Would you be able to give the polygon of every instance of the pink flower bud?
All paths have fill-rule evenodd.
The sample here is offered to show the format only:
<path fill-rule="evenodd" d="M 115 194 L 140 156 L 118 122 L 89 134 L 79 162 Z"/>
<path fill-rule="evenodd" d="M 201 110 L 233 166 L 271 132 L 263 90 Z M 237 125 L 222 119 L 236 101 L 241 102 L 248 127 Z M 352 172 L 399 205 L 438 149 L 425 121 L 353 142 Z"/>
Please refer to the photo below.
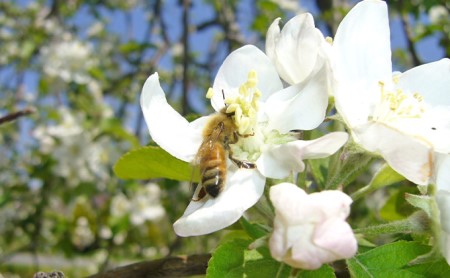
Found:
<path fill-rule="evenodd" d="M 341 259 L 353 257 L 357 250 L 357 243 L 350 225 L 344 220 L 349 216 L 352 199 L 344 193 L 336 190 L 313 193 L 309 195 L 295 185 L 288 183 L 282 183 L 270 188 L 270 198 L 275 208 L 274 230 L 269 243 L 272 256 L 277 260 L 296 268 L 309 269 L 319 269 L 322 264 Z"/>

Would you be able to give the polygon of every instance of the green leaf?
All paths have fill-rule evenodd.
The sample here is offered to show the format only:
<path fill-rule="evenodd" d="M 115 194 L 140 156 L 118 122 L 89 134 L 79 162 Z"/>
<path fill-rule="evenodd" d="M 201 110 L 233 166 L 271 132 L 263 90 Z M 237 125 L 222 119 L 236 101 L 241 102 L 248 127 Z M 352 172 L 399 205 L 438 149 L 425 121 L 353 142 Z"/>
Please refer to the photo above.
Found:
<path fill-rule="evenodd" d="M 400 220 L 405 218 L 413 213 L 415 209 L 411 205 L 406 202 L 405 197 L 405 193 L 411 193 L 416 191 L 416 189 L 412 187 L 403 188 L 390 190 L 390 197 L 380 211 L 380 216 L 384 219 L 389 221 Z"/>
<path fill-rule="evenodd" d="M 129 152 L 122 156 L 116 163 L 114 167 L 114 172 L 119 178 L 128 179 L 140 179 L 163 178 L 184 181 L 199 180 L 194 174 L 193 167 L 188 163 L 180 160 L 174 157 L 159 147 L 151 146 L 146 146 Z"/>
<path fill-rule="evenodd" d="M 406 201 L 413 206 L 422 209 L 431 219 L 432 215 L 432 207 L 433 201 L 432 197 L 428 196 L 419 195 L 406 193 L 405 196 Z"/>
<path fill-rule="evenodd" d="M 316 270 L 302 270 L 298 273 L 297 277 L 300 278 L 329 278 L 336 277 L 335 272 L 334 274 L 334 269 L 328 265 L 325 264 L 320 268 Z"/>
<path fill-rule="evenodd" d="M 207 272 L 207 277 L 215 278 L 230 277 L 259 277 L 263 278 L 282 277 L 287 277 L 291 271 L 290 267 L 285 266 L 271 258 L 269 250 L 266 248 L 248 249 L 249 244 L 253 241 L 250 239 L 235 239 L 219 246 L 213 254 L 209 262 Z"/>
<path fill-rule="evenodd" d="M 408 270 L 407 264 L 414 259 L 430 250 L 430 246 L 422 245 L 418 243 L 414 242 L 399 241 L 394 243 L 384 245 L 371 250 L 347 260 L 348 267 L 352 277 L 356 277 L 360 278 L 365 277 L 424 277 L 411 273 Z"/>
<path fill-rule="evenodd" d="M 123 44 L 119 46 L 119 51 L 124 54 L 128 54 L 145 50 L 146 48 L 150 48 L 155 47 L 155 45 L 150 43 L 141 43 L 137 41 L 130 41 L 128 42 Z"/>
<path fill-rule="evenodd" d="M 422 277 L 450 277 L 450 267 L 445 260 L 446 259 L 441 259 L 441 260 L 433 262 L 416 265 L 415 265 L 411 267 L 407 270 L 413 273 L 422 275 Z"/>

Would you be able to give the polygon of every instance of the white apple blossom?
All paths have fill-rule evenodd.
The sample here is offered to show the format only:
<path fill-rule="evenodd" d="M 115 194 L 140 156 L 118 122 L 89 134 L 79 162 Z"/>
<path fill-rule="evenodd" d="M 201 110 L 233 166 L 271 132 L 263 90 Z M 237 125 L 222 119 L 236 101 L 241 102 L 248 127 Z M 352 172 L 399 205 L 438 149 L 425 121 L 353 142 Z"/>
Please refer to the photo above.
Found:
<path fill-rule="evenodd" d="M 314 75 L 325 66 L 327 73 L 331 73 L 331 69 L 329 65 L 329 53 L 331 46 L 325 39 L 320 30 L 315 27 L 313 16 L 309 13 L 305 13 L 295 16 L 286 23 L 281 31 L 279 25 L 281 19 L 277 18 L 271 25 L 268 30 L 266 38 L 266 52 L 268 56 L 273 62 L 279 74 L 283 80 L 290 84 L 296 84 L 306 80 L 309 76 Z"/>
<path fill-rule="evenodd" d="M 267 56 L 254 46 L 245 46 L 233 52 L 227 57 L 217 73 L 213 86 L 208 92 L 212 106 L 218 112 L 227 105 L 227 109 L 235 111 L 234 121 L 240 133 L 249 136 L 240 138 L 237 144 L 230 145 L 235 158 L 256 163 L 256 169 L 239 169 L 234 163 L 228 162 L 227 177 L 223 192 L 215 199 L 209 196 L 197 201 L 197 195 L 202 187 L 198 187 L 191 202 L 183 215 L 174 225 L 175 232 L 181 236 L 190 236 L 210 233 L 231 225 L 241 217 L 244 211 L 255 204 L 263 193 L 266 177 L 275 178 L 285 178 L 291 173 L 305 170 L 303 159 L 325 157 L 337 151 L 347 140 L 347 134 L 342 132 L 332 133 L 317 139 L 309 141 L 299 140 L 288 131 L 311 129 L 316 127 L 323 121 L 328 100 L 326 94 L 319 98 L 325 86 L 324 75 L 317 74 L 305 84 L 292 86 L 284 89 L 275 69 Z M 202 142 L 202 130 L 213 115 L 202 117 L 192 122 L 188 122 L 168 104 L 159 82 L 159 74 L 155 73 L 148 78 L 144 85 L 141 97 L 141 106 L 152 139 L 173 156 L 187 162 L 192 162 Z"/>
<path fill-rule="evenodd" d="M 341 259 L 353 257 L 357 250 L 357 242 L 350 225 L 344 220 L 349 216 L 352 199 L 342 191 L 332 190 L 309 194 L 292 183 L 281 183 L 270 188 L 270 198 L 275 209 L 274 229 L 269 242 L 271 254 L 275 259 L 296 268 L 307 269 L 319 269 L 322 264 Z"/>
<path fill-rule="evenodd" d="M 334 69 L 338 82 L 338 88 L 335 92 L 336 108 L 347 124 L 355 141 L 367 150 L 381 155 L 392 168 L 416 184 L 428 185 L 432 176 L 434 156 L 439 153 L 448 154 L 450 150 L 450 97 L 448 90 L 450 86 L 450 60 L 446 59 L 416 67 L 403 73 L 392 73 L 389 22 L 386 2 L 377 0 L 367 0 L 359 3 L 350 11 L 339 25 L 333 45 Z"/>
<path fill-rule="evenodd" d="M 439 241 L 440 246 L 440 250 L 442 254 L 446 259 L 447 262 L 450 266 L 450 155 L 445 155 L 439 154 L 436 160 L 436 173 L 434 177 L 434 181 L 436 185 L 436 199 L 439 211 L 439 215 L 440 231 L 437 236 Z"/>

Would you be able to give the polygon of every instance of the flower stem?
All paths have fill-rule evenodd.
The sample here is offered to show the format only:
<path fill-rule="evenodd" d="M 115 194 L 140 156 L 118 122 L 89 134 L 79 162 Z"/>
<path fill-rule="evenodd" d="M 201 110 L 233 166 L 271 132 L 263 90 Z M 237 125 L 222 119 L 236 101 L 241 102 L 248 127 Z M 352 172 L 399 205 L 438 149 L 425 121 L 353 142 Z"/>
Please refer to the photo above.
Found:
<path fill-rule="evenodd" d="M 284 263 L 280 263 L 280 265 L 278 269 L 277 273 L 275 277 L 278 278 L 278 277 L 282 277 L 282 272 L 285 265 Z"/>
<path fill-rule="evenodd" d="M 376 235 L 398 233 L 421 233 L 429 230 L 430 226 L 430 221 L 426 214 L 422 211 L 417 211 L 406 219 L 392 222 L 384 224 L 355 229 L 354 230 L 355 233 L 359 233 L 367 235 Z"/>
<path fill-rule="evenodd" d="M 368 166 L 374 161 L 375 157 L 366 152 L 355 152 L 354 150 L 350 150 L 348 147 L 340 153 L 334 155 L 334 156 L 330 161 L 330 166 L 328 174 L 327 181 L 325 187 L 327 189 L 336 189 L 341 186 L 346 186 L 367 169 Z"/>
<path fill-rule="evenodd" d="M 374 191 L 373 187 L 369 184 L 361 188 L 352 194 L 351 195 L 352 200 L 355 201 Z"/>

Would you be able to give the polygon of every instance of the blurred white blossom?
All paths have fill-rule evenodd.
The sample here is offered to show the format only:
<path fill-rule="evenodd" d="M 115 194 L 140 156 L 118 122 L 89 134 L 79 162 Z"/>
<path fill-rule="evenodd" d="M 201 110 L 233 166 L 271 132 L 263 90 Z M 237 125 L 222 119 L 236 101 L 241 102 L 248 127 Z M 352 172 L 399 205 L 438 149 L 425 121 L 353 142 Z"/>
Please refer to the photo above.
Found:
<path fill-rule="evenodd" d="M 121 193 L 114 195 L 111 202 L 110 211 L 111 216 L 114 217 L 120 218 L 129 213 L 130 208 L 131 204 L 127 197 L 124 194 Z"/>
<path fill-rule="evenodd" d="M 428 14 L 430 21 L 431 22 L 435 24 L 439 23 L 442 20 L 448 20 L 449 15 L 449 11 L 448 10 L 445 6 L 440 5 L 436 5 L 432 7 L 431 7 Z"/>
<path fill-rule="evenodd" d="M 72 241 L 74 245 L 81 249 L 86 247 L 93 243 L 95 239 L 95 237 L 89 225 L 89 220 L 85 217 L 78 217 L 76 221 L 76 226 L 73 233 L 72 237 Z"/>
<path fill-rule="evenodd" d="M 92 52 L 92 47 L 89 45 L 71 37 L 70 35 L 65 35 L 61 41 L 56 41 L 49 45 L 42 48 L 41 51 L 41 58 L 43 65 L 43 70 L 45 74 L 51 77 L 60 79 L 66 82 L 73 82 L 81 84 L 85 84 L 92 80 L 89 74 L 89 70 L 97 64 L 95 57 Z"/>
<path fill-rule="evenodd" d="M 134 196 L 131 201 L 131 214 L 130 219 L 132 224 L 136 225 L 140 225 L 147 221 L 153 221 L 161 219 L 165 215 L 165 211 L 161 204 L 161 192 L 157 184 L 150 183 L 139 190 Z"/>
<path fill-rule="evenodd" d="M 96 130 L 85 130 L 82 124 L 84 117 L 77 115 L 73 115 L 68 109 L 62 108 L 58 111 L 62 122 L 56 125 L 39 126 L 33 131 L 33 135 L 39 142 L 41 152 L 51 155 L 57 162 L 52 169 L 53 173 L 58 176 L 67 178 L 69 185 L 75 186 L 80 182 L 90 182 L 95 181 L 100 182 L 108 180 L 110 176 L 110 169 L 111 165 L 120 155 L 120 150 L 110 137 L 105 137 L 95 138 Z"/>
<path fill-rule="evenodd" d="M 285 10 L 287 11 L 291 11 L 297 13 L 298 13 L 304 10 L 300 7 L 300 1 L 294 0 L 272 0 L 273 3 L 277 4 L 280 8 Z"/>

